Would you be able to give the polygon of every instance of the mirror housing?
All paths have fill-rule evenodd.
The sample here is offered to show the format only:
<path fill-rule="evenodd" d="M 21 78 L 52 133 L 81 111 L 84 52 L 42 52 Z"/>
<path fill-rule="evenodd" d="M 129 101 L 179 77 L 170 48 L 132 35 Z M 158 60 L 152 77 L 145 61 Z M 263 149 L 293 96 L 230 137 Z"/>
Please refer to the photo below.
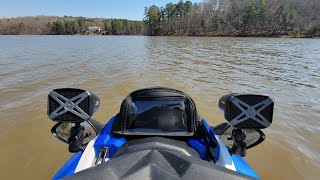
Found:
<path fill-rule="evenodd" d="M 231 126 L 242 129 L 262 129 L 266 128 L 270 126 L 272 122 L 274 103 L 272 99 L 267 96 L 260 95 L 244 94 L 229 94 L 220 98 L 219 103 L 219 107 L 224 113 L 225 118 Z"/>
<path fill-rule="evenodd" d="M 234 143 L 232 138 L 233 134 L 232 134 L 236 128 L 235 128 L 231 126 L 227 123 L 223 123 L 213 127 L 211 127 L 216 135 L 218 135 L 220 140 L 225 144 L 228 149 L 232 149 Z M 259 129 L 242 129 L 243 133 L 244 131 L 245 137 L 244 141 L 246 144 L 246 149 L 249 149 L 256 146 L 261 143 L 265 140 L 265 134 Z"/>
<path fill-rule="evenodd" d="M 71 136 L 71 131 L 72 127 L 75 127 L 76 123 L 66 123 L 60 122 L 58 123 L 52 127 L 51 132 L 54 137 L 63 142 L 69 144 L 69 139 Z M 83 129 L 83 133 L 86 137 L 83 140 L 81 145 L 84 146 L 86 145 L 101 132 L 102 127 L 96 127 L 89 121 L 85 121 L 80 124 Z"/>
<path fill-rule="evenodd" d="M 78 122 L 80 123 L 90 119 L 94 112 L 97 111 L 100 105 L 100 102 L 98 97 L 92 93 L 88 91 L 80 89 L 68 88 L 64 88 L 62 89 L 56 89 L 50 92 L 48 96 L 47 114 L 50 119 L 57 122 Z"/>

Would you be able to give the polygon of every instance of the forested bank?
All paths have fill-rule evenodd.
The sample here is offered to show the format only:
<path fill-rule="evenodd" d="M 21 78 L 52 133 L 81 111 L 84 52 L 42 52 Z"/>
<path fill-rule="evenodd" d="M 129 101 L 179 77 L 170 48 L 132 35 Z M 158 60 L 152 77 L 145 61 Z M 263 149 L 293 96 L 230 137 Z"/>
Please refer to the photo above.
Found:
<path fill-rule="evenodd" d="M 98 34 L 111 35 L 161 35 L 192 36 L 261 36 L 274 37 L 278 36 L 301 37 L 320 37 L 320 0 L 218 0 L 205 0 L 201 3 L 193 3 L 189 1 L 180 0 L 177 4 L 169 3 L 160 7 L 154 5 L 149 7 L 145 7 L 145 12 L 143 21 L 135 21 L 123 19 L 112 19 L 96 18 L 74 17 L 67 16 L 61 17 L 47 16 L 23 17 L 4 19 L 0 19 L 0 34 L 25 34 L 29 35 L 44 34 L 61 35 L 88 34 L 88 27 L 93 26 L 101 27 L 102 31 Z"/>
<path fill-rule="evenodd" d="M 144 22 L 147 24 L 147 35 L 182 35 L 205 36 L 276 36 L 307 37 L 320 36 L 320 0 L 206 0 L 202 3 L 192 3 L 190 0 L 185 2 L 182 0 L 176 4 L 170 3 L 160 7 L 152 6 L 145 8 L 145 15 Z"/>
<path fill-rule="evenodd" d="M 93 26 L 98 26 L 103 30 L 99 34 L 114 35 L 141 35 L 145 34 L 145 29 L 143 21 L 135 21 L 123 19 L 111 19 L 95 18 L 75 17 L 63 16 L 65 17 L 43 16 L 37 16 L 35 17 L 23 17 L 4 19 L 0 19 L 0 34 L 9 35 L 40 35 L 44 34 L 49 35 L 61 35 L 88 34 L 88 27 Z"/>

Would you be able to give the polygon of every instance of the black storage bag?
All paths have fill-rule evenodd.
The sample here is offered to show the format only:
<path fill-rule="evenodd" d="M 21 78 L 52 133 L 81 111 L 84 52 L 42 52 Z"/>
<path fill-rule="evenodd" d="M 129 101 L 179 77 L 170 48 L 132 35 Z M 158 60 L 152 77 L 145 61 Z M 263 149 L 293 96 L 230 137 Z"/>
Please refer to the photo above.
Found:
<path fill-rule="evenodd" d="M 173 89 L 161 87 L 154 88 L 141 89 L 133 92 L 126 97 L 121 104 L 120 111 L 115 118 L 112 129 L 113 133 L 119 135 L 128 135 L 126 136 L 135 135 L 180 136 L 193 136 L 197 129 L 200 119 L 197 113 L 195 104 L 189 95 L 181 91 Z"/>

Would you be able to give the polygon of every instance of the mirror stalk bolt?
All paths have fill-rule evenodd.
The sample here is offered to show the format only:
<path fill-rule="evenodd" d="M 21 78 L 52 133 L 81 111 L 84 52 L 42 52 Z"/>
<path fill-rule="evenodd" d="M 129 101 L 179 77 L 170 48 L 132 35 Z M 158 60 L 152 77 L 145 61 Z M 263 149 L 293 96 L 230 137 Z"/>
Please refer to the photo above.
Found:
<path fill-rule="evenodd" d="M 246 155 L 246 151 L 247 145 L 244 140 L 246 139 L 246 134 L 240 129 L 234 129 L 232 132 L 233 145 L 231 149 L 229 150 L 230 154 L 235 154 L 239 156 L 244 157 Z"/>
<path fill-rule="evenodd" d="M 69 148 L 69 152 L 74 153 L 79 151 L 83 151 L 83 147 L 82 145 L 85 138 L 84 129 L 84 127 L 79 124 L 81 123 L 75 123 L 75 126 L 70 129 L 70 136 L 68 140 Z"/>

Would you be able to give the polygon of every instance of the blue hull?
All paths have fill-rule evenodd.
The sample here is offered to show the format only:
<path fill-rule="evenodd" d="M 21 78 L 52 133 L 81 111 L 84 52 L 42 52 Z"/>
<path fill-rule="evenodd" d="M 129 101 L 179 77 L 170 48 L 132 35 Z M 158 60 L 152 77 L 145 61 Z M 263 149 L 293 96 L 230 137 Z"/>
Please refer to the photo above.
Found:
<path fill-rule="evenodd" d="M 113 136 L 111 132 L 112 125 L 115 117 L 112 117 L 105 126 L 102 131 L 97 138 L 94 145 L 95 152 L 97 156 L 101 147 L 108 147 L 109 151 L 108 157 L 110 158 L 118 148 L 122 146 L 126 142 L 126 138 L 122 137 L 121 138 Z M 56 180 L 74 174 L 76 168 L 82 155 L 82 152 L 78 152 L 68 160 L 54 176 L 52 179 Z M 231 157 L 237 172 L 241 173 L 254 178 L 259 179 L 259 177 L 257 174 L 241 156 L 232 155 Z M 205 156 L 206 148 L 204 142 L 200 139 L 191 138 L 188 142 L 188 145 L 194 148 L 199 154 L 202 159 L 206 161 L 206 154 Z M 203 118 L 203 123 L 212 139 L 216 140 L 216 138 L 213 131 L 205 120 Z M 219 146 L 214 149 L 215 153 L 219 156 L 220 150 Z M 219 159 L 214 159 L 217 160 Z"/>

